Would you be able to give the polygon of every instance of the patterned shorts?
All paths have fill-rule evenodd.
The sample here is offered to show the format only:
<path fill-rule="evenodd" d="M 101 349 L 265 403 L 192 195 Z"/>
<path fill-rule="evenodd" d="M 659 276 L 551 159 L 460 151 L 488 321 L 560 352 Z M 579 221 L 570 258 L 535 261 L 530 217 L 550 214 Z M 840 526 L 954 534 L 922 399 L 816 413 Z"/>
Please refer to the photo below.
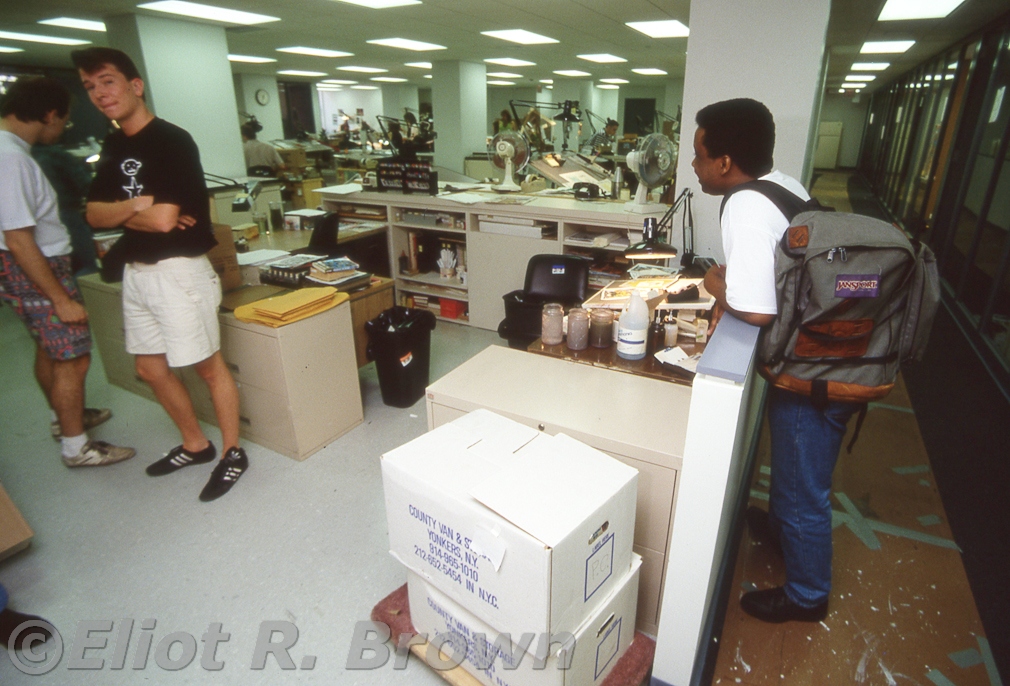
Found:
<path fill-rule="evenodd" d="M 51 302 L 28 277 L 17 263 L 9 251 L 0 250 L 0 298 L 8 304 L 25 324 L 37 344 L 54 360 L 70 360 L 86 355 L 91 351 L 92 343 L 88 324 L 64 324 L 56 315 Z M 83 302 L 71 270 L 71 261 L 69 255 L 46 258 L 56 278 L 74 301 Z"/>

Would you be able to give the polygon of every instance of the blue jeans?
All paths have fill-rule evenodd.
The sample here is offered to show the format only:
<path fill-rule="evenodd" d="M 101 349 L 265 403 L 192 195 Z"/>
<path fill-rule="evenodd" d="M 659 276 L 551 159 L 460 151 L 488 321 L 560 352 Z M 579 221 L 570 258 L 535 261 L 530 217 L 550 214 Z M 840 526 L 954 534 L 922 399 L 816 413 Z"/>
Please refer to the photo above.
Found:
<path fill-rule="evenodd" d="M 781 539 L 786 572 L 785 594 L 795 603 L 804 607 L 812 607 L 827 601 L 831 586 L 832 534 L 832 515 L 830 497 L 832 476 L 848 420 L 859 407 L 856 403 L 830 402 L 823 411 L 814 407 L 810 398 L 772 387 L 767 405 L 771 442 L 770 520 Z"/>

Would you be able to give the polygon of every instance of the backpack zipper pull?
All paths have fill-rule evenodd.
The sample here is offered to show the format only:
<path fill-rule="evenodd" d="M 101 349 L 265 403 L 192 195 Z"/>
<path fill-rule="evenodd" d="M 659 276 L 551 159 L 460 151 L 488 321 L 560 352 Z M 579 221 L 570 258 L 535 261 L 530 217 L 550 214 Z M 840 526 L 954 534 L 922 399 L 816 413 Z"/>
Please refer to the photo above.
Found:
<path fill-rule="evenodd" d="M 833 248 L 828 251 L 827 256 L 827 262 L 829 263 L 833 262 L 834 256 L 836 250 L 837 249 Z"/>
<path fill-rule="evenodd" d="M 844 247 L 839 247 L 841 248 L 838 248 L 840 255 L 841 260 L 842 262 L 846 262 L 847 260 L 846 251 Z"/>

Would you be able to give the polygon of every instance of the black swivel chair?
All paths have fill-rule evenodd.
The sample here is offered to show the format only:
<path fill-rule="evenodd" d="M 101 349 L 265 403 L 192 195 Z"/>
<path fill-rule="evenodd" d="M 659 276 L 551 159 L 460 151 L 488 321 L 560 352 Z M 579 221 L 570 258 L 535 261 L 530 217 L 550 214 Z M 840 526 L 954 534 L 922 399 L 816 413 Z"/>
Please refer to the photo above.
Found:
<path fill-rule="evenodd" d="M 265 165 L 255 165 L 247 168 L 247 175 L 251 177 L 264 178 L 274 178 L 276 174 L 271 166 Z"/>
<path fill-rule="evenodd" d="M 511 348 L 524 349 L 541 335 L 542 307 L 544 303 L 557 302 L 567 309 L 581 304 L 587 296 L 590 262 L 584 258 L 572 255 L 541 254 L 531 257 L 527 266 L 524 289 L 503 295 L 506 315 L 498 327 L 500 337 L 507 339 Z"/>
<path fill-rule="evenodd" d="M 325 215 L 320 219 L 312 233 L 308 247 L 292 251 L 292 254 L 304 254 L 321 255 L 327 257 L 342 256 L 346 253 L 339 248 L 338 243 L 339 217 L 337 213 L 333 212 Z"/>

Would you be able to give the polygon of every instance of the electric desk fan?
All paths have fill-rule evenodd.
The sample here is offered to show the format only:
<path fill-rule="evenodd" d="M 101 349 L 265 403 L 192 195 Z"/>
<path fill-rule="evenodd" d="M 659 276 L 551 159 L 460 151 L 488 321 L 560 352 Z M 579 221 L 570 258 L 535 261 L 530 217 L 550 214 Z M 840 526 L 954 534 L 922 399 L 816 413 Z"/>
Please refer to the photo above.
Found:
<path fill-rule="evenodd" d="M 628 153 L 626 160 L 627 167 L 639 178 L 638 188 L 634 199 L 625 204 L 625 211 L 639 213 L 652 213 L 665 211 L 666 206 L 660 203 L 647 203 L 648 190 L 663 185 L 674 176 L 677 153 L 676 148 L 670 139 L 663 134 L 655 133 L 643 137 L 635 151 Z"/>
<path fill-rule="evenodd" d="M 497 133 L 490 143 L 490 151 L 494 165 L 499 168 L 504 170 L 504 177 L 502 183 L 493 189 L 500 192 L 517 192 L 521 190 L 520 186 L 516 183 L 513 177 L 514 173 L 522 170 L 530 159 L 530 147 L 525 137 L 514 131 L 507 131 Z"/>

